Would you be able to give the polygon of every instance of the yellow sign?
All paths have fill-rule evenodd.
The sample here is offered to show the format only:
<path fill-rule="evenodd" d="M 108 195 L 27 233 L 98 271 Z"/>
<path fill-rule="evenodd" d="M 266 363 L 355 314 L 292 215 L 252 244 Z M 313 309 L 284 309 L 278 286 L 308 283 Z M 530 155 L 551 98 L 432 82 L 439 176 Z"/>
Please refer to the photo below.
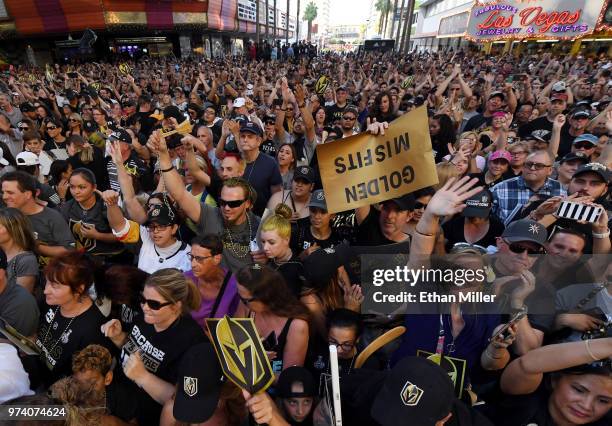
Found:
<path fill-rule="evenodd" d="M 329 85 L 329 79 L 327 76 L 323 75 L 316 81 L 315 86 L 315 92 L 319 95 L 323 95 L 325 91 Z"/>
<path fill-rule="evenodd" d="M 231 318 L 227 316 L 221 319 L 207 319 L 206 321 L 216 353 L 225 376 L 238 386 L 252 394 L 264 391 L 273 383 L 275 377 L 268 358 L 256 329 L 252 318 Z"/>
<path fill-rule="evenodd" d="M 99 82 L 95 82 L 91 84 L 91 87 L 95 89 L 97 91 L 99 91 L 101 87 L 101 83 Z"/>
<path fill-rule="evenodd" d="M 414 79 L 414 76 L 409 76 L 402 82 L 400 87 L 403 89 L 407 89 L 412 83 Z"/>
<path fill-rule="evenodd" d="M 427 112 L 424 106 L 399 117 L 390 124 L 384 135 L 375 136 L 365 133 L 317 146 L 317 154 L 323 186 L 326 196 L 328 210 L 331 214 L 377 203 L 404 195 L 421 188 L 437 184 L 438 180 L 429 132 Z"/>
<path fill-rule="evenodd" d="M 132 68 L 126 63 L 123 63 L 119 64 L 119 71 L 124 75 L 130 75 L 132 71 Z"/>

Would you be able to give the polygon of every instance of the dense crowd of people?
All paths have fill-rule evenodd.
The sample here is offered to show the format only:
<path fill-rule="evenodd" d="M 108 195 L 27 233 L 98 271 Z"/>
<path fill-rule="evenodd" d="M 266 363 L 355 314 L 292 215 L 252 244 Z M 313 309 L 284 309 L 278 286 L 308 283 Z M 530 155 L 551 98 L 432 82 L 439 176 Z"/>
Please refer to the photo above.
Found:
<path fill-rule="evenodd" d="M 605 55 L 569 56 L 545 52 L 492 56 L 479 52 L 319 54 L 304 43 L 294 51 L 275 47 L 263 55 L 249 50 L 244 58 L 218 60 L 161 58 L 55 65 L 43 69 L 17 65 L 0 78 L 0 319 L 36 344 L 39 355 L 25 355 L 8 340 L 0 339 L 0 404 L 66 405 L 69 424 L 331 425 L 330 345 L 337 346 L 343 423 L 347 425 L 610 425 L 612 418 L 612 312 L 610 216 L 612 141 L 612 62 Z M 331 214 L 325 198 L 333 189 L 322 182 L 316 147 L 361 133 L 384 134 L 397 118 L 419 107 L 427 108 L 429 130 L 439 183 L 377 204 Z M 414 268 L 443 265 L 487 272 L 486 277 L 464 286 L 433 283 L 450 294 L 480 291 L 498 297 L 488 312 L 468 302 L 438 302 L 436 311 L 404 309 L 382 314 L 366 308 L 372 285 L 359 274 L 361 253 L 398 254 Z M 276 378 L 268 391 L 250 395 L 223 375 L 204 320 L 225 317 L 252 318 Z M 372 354 L 364 350 L 374 339 L 399 325 L 407 327 L 404 335 Z M 580 213 L 567 213 L 566 205 L 580 207 Z"/>

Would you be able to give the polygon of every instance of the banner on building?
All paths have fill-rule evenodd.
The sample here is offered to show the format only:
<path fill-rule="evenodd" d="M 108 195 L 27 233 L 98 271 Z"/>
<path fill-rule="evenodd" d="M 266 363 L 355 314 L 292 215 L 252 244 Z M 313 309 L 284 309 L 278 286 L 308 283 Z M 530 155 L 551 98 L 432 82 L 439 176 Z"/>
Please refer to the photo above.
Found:
<path fill-rule="evenodd" d="M 590 34 L 594 31 L 601 16 L 606 0 L 538 0 L 526 2 L 519 0 L 503 0 L 501 1 L 483 1 L 475 3 L 471 10 L 466 36 L 470 40 L 483 42 L 506 39 L 511 40 L 528 38 L 541 39 L 573 39 Z"/>
<path fill-rule="evenodd" d="M 326 195 L 328 211 L 333 213 L 381 202 L 438 183 L 433 151 L 429 134 L 427 111 L 425 107 L 421 107 L 398 118 L 390 124 L 384 135 L 375 136 L 365 133 L 317 146 L 317 154 L 323 186 Z"/>

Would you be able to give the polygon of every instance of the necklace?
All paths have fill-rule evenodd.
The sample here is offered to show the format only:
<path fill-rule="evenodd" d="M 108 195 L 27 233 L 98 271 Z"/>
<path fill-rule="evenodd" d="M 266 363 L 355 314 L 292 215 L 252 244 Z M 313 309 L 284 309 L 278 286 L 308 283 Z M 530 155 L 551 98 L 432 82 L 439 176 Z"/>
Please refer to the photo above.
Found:
<path fill-rule="evenodd" d="M 183 245 L 178 241 L 174 244 L 178 243 L 179 244 L 179 248 L 172 254 L 169 256 L 165 258 L 159 253 L 156 246 L 154 245 L 153 245 L 155 253 L 157 254 L 159 263 L 163 263 L 176 255 L 180 252 L 183 247 Z"/>
<path fill-rule="evenodd" d="M 246 257 L 249 253 L 249 251 L 248 250 L 243 253 L 240 253 L 234 249 L 234 241 L 229 227 L 228 225 L 225 229 L 227 232 L 230 244 L 229 250 L 238 258 L 242 258 Z M 249 239 L 251 239 L 252 235 L 252 230 L 251 223 L 248 212 L 247 211 L 246 215 L 249 231 Z"/>
<path fill-rule="evenodd" d="M 62 337 L 66 332 L 69 328 L 76 317 L 72 317 L 63 331 L 59 336 L 52 347 L 48 349 L 45 346 L 48 342 L 49 335 L 58 312 L 61 306 L 57 306 L 49 323 L 47 331 L 41 343 L 42 343 L 43 348 L 47 349 L 47 353 L 50 355 L 62 338 Z"/>
<path fill-rule="evenodd" d="M 245 179 L 249 182 L 250 182 L 250 178 L 255 168 L 257 159 L 259 156 L 259 154 L 258 154 L 254 161 L 251 163 L 248 164 L 252 164 L 251 169 L 249 172 L 248 177 Z"/>

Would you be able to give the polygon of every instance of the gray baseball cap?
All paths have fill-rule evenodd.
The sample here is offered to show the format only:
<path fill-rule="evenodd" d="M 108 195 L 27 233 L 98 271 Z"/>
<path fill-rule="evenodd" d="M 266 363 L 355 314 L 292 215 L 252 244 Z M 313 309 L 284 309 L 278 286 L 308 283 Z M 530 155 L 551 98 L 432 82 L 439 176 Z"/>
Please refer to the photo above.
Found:
<path fill-rule="evenodd" d="M 532 242 L 542 246 L 546 243 L 548 235 L 546 228 L 541 224 L 535 221 L 528 219 L 522 219 L 510 223 L 505 229 L 501 236 L 505 240 L 511 243 L 514 242 Z"/>
<path fill-rule="evenodd" d="M 314 191 L 311 195 L 310 201 L 308 205 L 308 207 L 315 207 L 320 208 L 326 211 L 327 211 L 327 207 L 326 202 L 324 191 L 321 189 Z"/>

